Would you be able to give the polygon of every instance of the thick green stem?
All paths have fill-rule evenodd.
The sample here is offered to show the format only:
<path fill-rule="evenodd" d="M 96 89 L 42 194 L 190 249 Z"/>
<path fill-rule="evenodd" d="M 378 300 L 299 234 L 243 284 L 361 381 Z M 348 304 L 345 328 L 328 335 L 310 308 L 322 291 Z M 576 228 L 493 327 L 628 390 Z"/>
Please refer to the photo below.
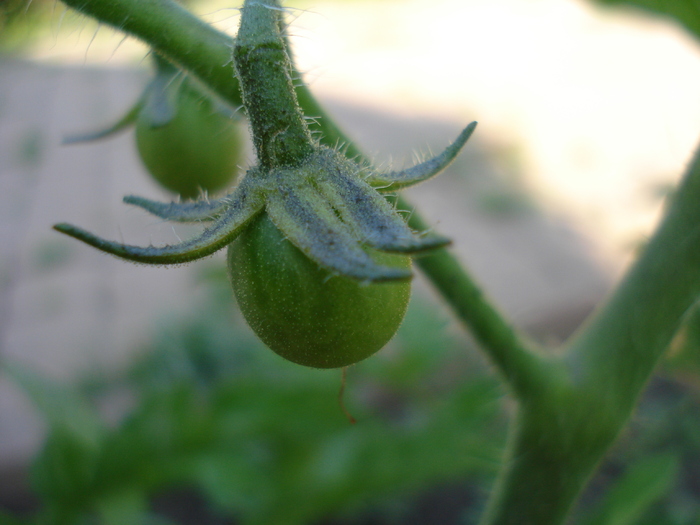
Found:
<path fill-rule="evenodd" d="M 512 525 L 521 524 L 560 525 L 591 474 L 626 423 L 655 366 L 667 348 L 684 315 L 695 304 L 700 292 L 700 152 L 692 163 L 669 208 L 665 218 L 644 252 L 608 301 L 566 346 L 561 358 L 554 361 L 541 392 L 521 397 L 517 425 L 513 428 L 511 444 L 502 475 L 494 493 L 484 525 Z"/>
<path fill-rule="evenodd" d="M 537 390 L 531 390 L 519 399 L 518 413 L 511 429 L 511 434 L 500 476 L 492 492 L 488 508 L 481 525 L 519 525 L 523 524 L 556 525 L 563 523 L 587 481 L 625 423 L 616 414 L 600 403 L 597 393 L 592 393 L 578 387 L 572 380 L 571 374 L 565 362 L 555 357 L 547 361 L 547 373 Z"/>
<path fill-rule="evenodd" d="M 699 149 L 669 204 L 665 218 L 642 254 L 608 302 L 576 337 L 569 342 L 567 355 L 569 366 L 577 382 L 592 391 L 605 391 L 606 403 L 614 405 L 622 418 L 632 410 L 635 400 L 646 384 L 656 364 L 667 348 L 683 316 L 700 296 L 700 154 Z"/>
<path fill-rule="evenodd" d="M 242 12 L 241 25 L 233 48 L 233 57 L 248 117 L 251 124 L 253 140 L 260 164 L 266 168 L 299 164 L 313 152 L 312 140 L 300 109 L 291 79 L 292 67 L 280 29 L 280 7 L 275 1 L 245 2 Z"/>

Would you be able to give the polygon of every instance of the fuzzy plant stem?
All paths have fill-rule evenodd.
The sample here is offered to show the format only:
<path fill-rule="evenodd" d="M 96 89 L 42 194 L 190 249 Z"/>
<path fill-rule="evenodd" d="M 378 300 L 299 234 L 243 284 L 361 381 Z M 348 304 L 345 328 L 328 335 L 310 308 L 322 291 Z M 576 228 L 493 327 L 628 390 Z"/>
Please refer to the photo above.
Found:
<path fill-rule="evenodd" d="M 561 350 L 560 358 L 551 361 L 551 373 L 538 390 L 533 390 L 521 397 L 517 423 L 514 427 L 508 456 L 483 525 L 518 525 L 522 524 L 557 525 L 564 522 L 567 514 L 588 478 L 627 422 L 656 365 L 668 347 L 684 316 L 695 305 L 700 293 L 700 149 L 669 205 L 665 217 L 643 253 L 611 296 Z"/>
<path fill-rule="evenodd" d="M 250 123 L 257 157 L 264 168 L 298 165 L 313 152 L 312 139 L 303 117 L 291 80 L 293 71 L 280 31 L 281 9 L 277 2 L 260 0 L 253 2 L 246 1 L 242 11 L 241 25 L 233 49 L 233 57 Z M 276 28 L 272 35 L 269 28 Z"/>
<path fill-rule="evenodd" d="M 84 14 L 92 17 L 119 30 L 136 37 L 145 42 L 155 51 L 202 79 L 207 84 L 235 107 L 240 106 L 241 100 L 238 82 L 232 80 L 234 73 L 231 59 L 232 39 L 199 19 L 173 0 L 63 0 L 65 4 Z"/>

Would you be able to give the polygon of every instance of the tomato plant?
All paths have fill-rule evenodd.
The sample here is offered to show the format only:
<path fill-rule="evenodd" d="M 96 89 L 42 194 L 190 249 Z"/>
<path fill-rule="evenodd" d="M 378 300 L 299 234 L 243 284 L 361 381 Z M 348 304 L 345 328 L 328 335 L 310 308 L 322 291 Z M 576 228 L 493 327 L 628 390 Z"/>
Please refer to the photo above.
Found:
<path fill-rule="evenodd" d="M 402 257 L 421 251 L 434 250 L 415 261 L 490 358 L 518 406 L 502 472 L 482 521 L 484 525 L 563 524 L 583 487 L 626 424 L 649 379 L 683 321 L 700 297 L 700 256 L 698 250 L 700 215 L 700 152 L 696 155 L 668 206 L 664 220 L 610 298 L 572 338 L 552 353 L 520 335 L 486 298 L 464 267 L 445 248 L 447 241 L 427 234 L 430 228 L 416 211 L 405 222 L 384 196 L 434 176 L 455 157 L 475 127 L 469 127 L 441 154 L 407 170 L 379 174 L 320 107 L 293 66 L 285 35 L 284 11 L 278 0 L 245 0 L 236 40 L 203 23 L 172 1 L 144 2 L 140 0 L 63 0 L 66 4 L 140 38 L 194 76 L 234 108 L 243 103 L 251 127 L 257 162 L 229 195 L 219 200 L 164 204 L 133 197 L 127 200 L 165 219 L 210 222 L 201 234 L 175 245 L 139 247 L 105 240 L 72 225 L 58 224 L 55 229 L 120 258 L 151 264 L 179 264 L 204 257 L 231 244 L 229 259 L 232 280 L 250 323 L 273 349 L 287 357 L 314 366 L 337 366 L 365 356 L 390 337 L 402 306 L 401 293 L 390 299 L 382 281 L 405 290 L 409 263 L 397 266 L 368 254 L 376 250 Z M 334 302 L 326 291 L 338 286 L 333 297 L 362 306 L 362 291 L 377 293 L 375 303 L 393 305 L 373 343 L 355 330 L 372 319 L 348 312 L 332 313 Z M 305 355 L 301 346 L 327 334 L 324 344 Z M 341 277 L 321 278 L 336 274 L 355 281 L 356 289 L 343 288 Z M 322 349 L 332 345 L 343 350 L 332 360 Z M 663 11 L 668 2 L 650 2 Z M 355 341 L 343 349 L 343 341 Z"/>

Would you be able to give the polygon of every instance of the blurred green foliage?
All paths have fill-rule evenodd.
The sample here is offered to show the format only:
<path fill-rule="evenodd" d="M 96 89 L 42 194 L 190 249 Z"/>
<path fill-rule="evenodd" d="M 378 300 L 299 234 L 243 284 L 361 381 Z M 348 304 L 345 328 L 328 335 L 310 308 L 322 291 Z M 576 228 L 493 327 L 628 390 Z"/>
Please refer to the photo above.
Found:
<path fill-rule="evenodd" d="M 506 417 L 503 411 L 503 392 L 466 339 L 452 331 L 446 313 L 420 294 L 413 298 L 407 319 L 393 343 L 376 356 L 349 369 L 345 403 L 359 423 L 351 425 L 338 402 L 342 373 L 307 369 L 283 360 L 261 345 L 240 318 L 223 270 L 209 267 L 200 278 L 205 292 L 189 313 L 163 320 L 152 342 L 144 347 L 129 370 L 110 376 L 91 376 L 73 386 L 56 384 L 25 369 L 11 368 L 11 373 L 49 423 L 49 434 L 32 470 L 32 484 L 43 505 L 34 517 L 18 522 L 0 515 L 0 523 L 34 525 L 151 524 L 175 523 L 155 514 L 153 499 L 182 488 L 199 493 L 213 513 L 245 525 L 273 524 L 280 525 L 309 524 L 333 516 L 345 523 L 359 523 L 369 510 L 381 516 L 381 524 L 405 523 L 414 499 L 437 484 L 456 483 L 472 486 L 477 494 L 485 494 L 498 467 L 505 440 Z M 579 512 L 579 523 L 586 525 L 694 525 L 700 517 L 700 404 L 692 391 L 669 379 L 656 380 L 631 427 L 599 476 Z M 107 424 L 94 407 L 124 398 L 132 400 L 117 424 Z M 475 523 L 480 509 L 464 507 L 462 524 Z"/>
<path fill-rule="evenodd" d="M 600 4 L 614 6 L 628 6 L 641 9 L 651 14 L 673 19 L 678 22 L 694 35 L 696 38 L 700 37 L 700 6 L 696 0 L 594 0 Z"/>
<path fill-rule="evenodd" d="M 74 388 L 53 383 L 26 370 L 14 368 L 11 373 L 49 422 L 50 431 L 43 449 L 33 467 L 33 485 L 43 504 L 41 512 L 28 523 L 67 524 L 95 523 L 116 524 L 148 522 L 150 498 L 171 488 L 192 487 L 202 494 L 218 514 L 236 517 L 240 524 L 304 524 L 332 515 L 353 515 L 388 501 L 403 500 L 435 483 L 469 478 L 484 486 L 496 471 L 506 434 L 500 400 L 503 394 L 496 379 L 490 376 L 464 339 L 448 332 L 446 316 L 420 297 L 413 302 L 408 318 L 394 344 L 378 356 L 349 369 L 345 403 L 359 423 L 351 425 L 338 402 L 341 372 L 308 369 L 286 362 L 261 345 L 239 317 L 226 277 L 217 270 L 205 276 L 206 298 L 189 315 L 169 320 L 127 373 L 115 377 L 91 379 Z M 134 405 L 114 428 L 107 425 L 91 406 L 122 392 L 134 396 Z M 400 520 L 401 514 L 393 506 L 388 518 Z"/>
<path fill-rule="evenodd" d="M 674 453 L 666 453 L 660 455 L 642 459 L 632 464 L 605 496 L 599 507 L 584 520 L 584 525 L 633 525 L 639 523 L 639 519 L 648 511 L 651 505 L 667 494 L 674 483 L 678 469 L 678 459 Z"/>

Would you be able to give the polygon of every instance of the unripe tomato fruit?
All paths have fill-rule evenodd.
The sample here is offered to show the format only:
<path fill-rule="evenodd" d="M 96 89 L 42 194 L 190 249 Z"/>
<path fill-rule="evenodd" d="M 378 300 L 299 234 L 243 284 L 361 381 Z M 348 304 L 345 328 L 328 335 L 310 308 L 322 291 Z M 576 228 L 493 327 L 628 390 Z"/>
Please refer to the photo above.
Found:
<path fill-rule="evenodd" d="M 212 100 L 184 82 L 180 85 L 173 85 L 171 89 L 177 89 L 174 102 L 174 117 L 166 124 L 154 127 L 147 112 L 142 111 L 137 118 L 136 129 L 136 143 L 141 158 L 149 172 L 162 186 L 186 199 L 193 199 L 199 197 L 202 190 L 212 194 L 233 184 L 239 165 L 243 159 L 245 145 L 241 122 L 218 110 Z"/>
<path fill-rule="evenodd" d="M 393 337 L 404 317 L 410 296 L 410 281 L 365 284 L 344 276 L 331 276 L 284 238 L 266 214 L 260 214 L 228 248 L 228 269 L 234 291 L 242 313 L 253 330 L 268 347 L 281 356 L 295 363 L 316 368 L 335 368 L 353 364 L 377 352 Z M 410 257 L 374 252 L 377 261 L 383 264 L 406 268 L 410 267 Z"/>

